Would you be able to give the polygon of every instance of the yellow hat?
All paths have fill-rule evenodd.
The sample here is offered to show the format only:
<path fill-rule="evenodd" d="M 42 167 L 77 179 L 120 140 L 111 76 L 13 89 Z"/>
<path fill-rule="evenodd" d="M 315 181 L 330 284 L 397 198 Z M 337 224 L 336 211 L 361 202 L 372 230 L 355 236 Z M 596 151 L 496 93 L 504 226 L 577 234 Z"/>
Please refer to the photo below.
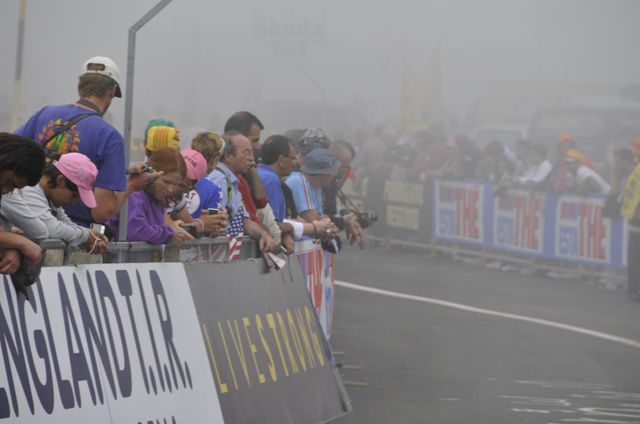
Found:
<path fill-rule="evenodd" d="M 180 143 L 179 131 L 175 128 L 164 126 L 157 126 L 150 128 L 147 136 L 146 149 L 153 151 L 162 148 L 168 148 L 179 149 Z"/>
<path fill-rule="evenodd" d="M 578 150 L 574 149 L 571 149 L 566 152 L 564 157 L 565 161 L 572 162 L 576 161 L 580 162 L 582 160 L 582 156 Z"/>

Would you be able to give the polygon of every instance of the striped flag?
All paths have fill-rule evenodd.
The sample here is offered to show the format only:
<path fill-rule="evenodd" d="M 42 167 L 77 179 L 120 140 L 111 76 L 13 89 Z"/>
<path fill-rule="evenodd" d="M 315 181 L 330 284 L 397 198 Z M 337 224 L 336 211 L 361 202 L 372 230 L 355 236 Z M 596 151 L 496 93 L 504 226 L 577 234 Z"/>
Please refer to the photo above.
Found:
<path fill-rule="evenodd" d="M 228 226 L 226 236 L 229 241 L 229 261 L 237 260 L 240 258 L 240 254 L 244 233 L 243 235 L 244 227 L 243 221 L 244 217 L 244 210 L 242 206 L 235 213 Z"/>

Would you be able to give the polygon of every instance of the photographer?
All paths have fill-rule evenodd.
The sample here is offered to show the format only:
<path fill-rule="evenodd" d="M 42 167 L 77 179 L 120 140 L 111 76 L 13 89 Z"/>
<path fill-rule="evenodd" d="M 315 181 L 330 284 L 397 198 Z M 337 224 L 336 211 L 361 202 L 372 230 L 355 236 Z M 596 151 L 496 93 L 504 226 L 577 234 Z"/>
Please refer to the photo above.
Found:
<path fill-rule="evenodd" d="M 364 248 L 365 242 L 362 226 L 359 217 L 365 218 L 365 223 L 369 225 L 378 218 L 373 214 L 362 214 L 353 204 L 349 205 L 341 211 L 337 210 L 337 197 L 342 195 L 341 202 L 351 202 L 341 193 L 341 189 L 348 178 L 354 178 L 354 174 L 351 168 L 352 162 L 356 154 L 354 147 L 349 142 L 342 140 L 338 140 L 330 144 L 330 150 L 333 154 L 341 163 L 337 170 L 336 174 L 329 186 L 324 190 L 325 198 L 325 212 L 334 222 L 340 229 L 344 229 L 348 240 L 351 245 L 358 243 L 360 249 Z M 367 215 L 371 219 L 366 219 Z"/>

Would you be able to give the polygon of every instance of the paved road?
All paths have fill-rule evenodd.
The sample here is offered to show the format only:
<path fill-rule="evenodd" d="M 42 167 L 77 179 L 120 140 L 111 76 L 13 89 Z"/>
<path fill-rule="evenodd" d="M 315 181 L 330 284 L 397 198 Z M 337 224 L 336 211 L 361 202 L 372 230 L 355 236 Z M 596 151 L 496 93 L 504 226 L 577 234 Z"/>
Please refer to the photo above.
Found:
<path fill-rule="evenodd" d="M 348 365 L 361 365 L 363 370 L 344 369 L 344 380 L 368 383 L 367 387 L 347 387 L 355 411 L 336 423 L 438 423 L 602 423 L 617 424 L 640 423 L 640 303 L 629 303 L 622 292 L 606 290 L 581 281 L 555 280 L 492 270 L 451 260 L 436 260 L 420 253 L 382 248 L 362 250 L 346 249 L 337 260 L 336 278 L 345 282 L 416 296 L 410 300 L 338 286 L 337 291 L 332 345 L 334 350 L 346 352 L 337 358 Z M 563 328 L 554 327 L 555 323 L 568 325 Z M 527 321 L 531 318 L 552 322 Z"/>

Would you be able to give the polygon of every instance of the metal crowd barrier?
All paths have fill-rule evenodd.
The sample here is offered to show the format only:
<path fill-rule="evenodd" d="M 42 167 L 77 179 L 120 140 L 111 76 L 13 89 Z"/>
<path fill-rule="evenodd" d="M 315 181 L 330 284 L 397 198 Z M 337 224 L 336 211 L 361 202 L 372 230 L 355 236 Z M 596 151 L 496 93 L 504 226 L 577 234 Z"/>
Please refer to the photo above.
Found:
<path fill-rule="evenodd" d="M 226 262 L 229 257 L 229 243 L 225 237 L 212 238 L 204 237 L 179 245 L 153 245 L 143 242 L 110 242 L 108 252 L 101 254 L 89 254 L 82 248 L 69 246 L 61 240 L 53 239 L 46 240 L 40 244 L 44 251 L 43 266 L 55 266 L 89 264 L 164 262 L 198 263 L 203 262 Z M 245 238 L 242 243 L 239 260 L 257 258 L 257 244 L 253 239 Z"/>

